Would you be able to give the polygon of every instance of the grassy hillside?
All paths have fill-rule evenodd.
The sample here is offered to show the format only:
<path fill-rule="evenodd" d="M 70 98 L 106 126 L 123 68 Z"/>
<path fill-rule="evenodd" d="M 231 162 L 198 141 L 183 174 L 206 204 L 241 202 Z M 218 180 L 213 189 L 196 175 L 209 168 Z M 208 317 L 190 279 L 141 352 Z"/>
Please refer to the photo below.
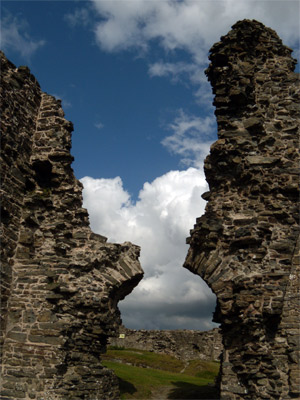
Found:
<path fill-rule="evenodd" d="M 178 360 L 173 357 L 146 351 L 131 349 L 118 349 L 110 348 L 103 358 L 104 360 L 103 364 L 114 371 L 119 378 L 121 394 L 121 399 L 207 399 L 218 399 L 216 390 L 213 384 L 219 369 L 219 363 L 196 360 L 185 362 Z"/>

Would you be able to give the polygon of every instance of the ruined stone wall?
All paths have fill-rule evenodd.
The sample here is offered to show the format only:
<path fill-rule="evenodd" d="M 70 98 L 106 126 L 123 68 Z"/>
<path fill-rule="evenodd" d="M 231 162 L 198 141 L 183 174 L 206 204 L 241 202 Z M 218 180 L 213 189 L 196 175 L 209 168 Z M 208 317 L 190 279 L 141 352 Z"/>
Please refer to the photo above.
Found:
<path fill-rule="evenodd" d="M 36 80 L 26 67 L 15 68 L 1 52 L 1 231 L 1 399 L 117 399 L 119 393 L 117 380 L 113 373 L 101 365 L 100 356 L 105 350 L 108 336 L 114 335 L 120 323 L 120 314 L 117 308 L 117 302 L 127 296 L 142 277 L 142 271 L 138 260 L 140 248 L 130 243 L 118 244 L 105 243 L 107 239 L 90 231 L 87 211 L 82 208 L 82 185 L 75 178 L 71 167 L 72 157 L 70 153 L 72 124 L 66 120 L 60 103 L 54 97 L 42 92 Z"/>
<path fill-rule="evenodd" d="M 217 306 L 213 320 L 221 323 L 224 349 L 220 390 L 222 399 L 294 399 L 300 397 L 299 350 L 299 244 L 298 184 L 299 136 L 299 75 L 294 73 L 295 60 L 291 56 L 291 50 L 285 46 L 275 32 L 256 21 L 243 20 L 235 24 L 230 32 L 212 47 L 210 57 L 211 63 L 206 73 L 213 88 L 218 128 L 218 140 L 212 145 L 210 153 L 205 162 L 205 172 L 210 190 L 202 196 L 208 201 L 204 215 L 198 219 L 189 239 L 190 247 L 184 266 L 203 278 L 217 296 Z"/>
<path fill-rule="evenodd" d="M 109 339 L 109 344 L 115 346 L 151 351 L 158 353 L 167 354 L 182 360 L 191 360 L 195 359 L 208 360 L 219 360 L 222 349 L 221 335 L 218 328 L 207 331 L 183 330 L 134 330 L 121 327 L 119 332 L 122 337 L 114 337 Z"/>

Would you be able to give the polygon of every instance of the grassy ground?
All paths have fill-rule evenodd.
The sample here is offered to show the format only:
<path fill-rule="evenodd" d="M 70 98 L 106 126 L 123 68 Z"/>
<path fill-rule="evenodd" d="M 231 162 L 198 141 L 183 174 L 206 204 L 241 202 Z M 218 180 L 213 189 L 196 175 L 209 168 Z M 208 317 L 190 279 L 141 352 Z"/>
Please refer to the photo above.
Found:
<path fill-rule="evenodd" d="M 173 357 L 139 350 L 129 349 L 119 350 L 113 349 L 109 349 L 105 355 L 103 364 L 114 371 L 119 378 L 121 395 L 121 399 L 218 399 L 216 390 L 212 385 L 219 369 L 219 364 L 216 362 L 211 362 L 196 360 L 185 363 Z"/>

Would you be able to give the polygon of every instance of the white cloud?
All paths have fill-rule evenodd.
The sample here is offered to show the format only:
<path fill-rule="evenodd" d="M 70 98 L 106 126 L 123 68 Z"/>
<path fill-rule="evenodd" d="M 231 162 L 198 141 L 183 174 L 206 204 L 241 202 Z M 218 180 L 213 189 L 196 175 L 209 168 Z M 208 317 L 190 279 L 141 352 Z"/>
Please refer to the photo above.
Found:
<path fill-rule="evenodd" d="M 91 23 L 90 10 L 87 8 L 76 8 L 73 13 L 69 13 L 64 16 L 65 21 L 72 27 L 79 26 L 77 25 L 87 26 Z"/>
<path fill-rule="evenodd" d="M 103 49 L 110 51 L 124 50 L 132 47 L 145 49 L 153 39 L 158 40 L 161 46 L 167 51 L 178 49 L 186 50 L 201 64 L 207 62 L 207 52 L 211 45 L 222 35 L 226 34 L 232 24 L 241 19 L 257 19 L 276 30 L 281 37 L 290 45 L 299 40 L 299 2 L 295 0 L 280 1 L 274 0 L 242 0 L 238 2 L 234 0 L 224 0 L 220 1 L 208 0 L 184 0 L 180 1 L 168 0 L 163 1 L 147 0 L 123 1 L 103 1 L 93 0 L 94 7 L 101 17 L 95 30 L 98 43 Z"/>
<path fill-rule="evenodd" d="M 196 102 L 207 110 L 212 109 L 212 105 L 213 99 L 211 87 L 204 73 L 205 65 L 201 65 L 194 61 L 186 62 L 165 62 L 161 60 L 149 65 L 149 73 L 150 77 L 169 77 L 173 83 L 179 83 L 184 84 L 191 83 L 193 88 Z"/>
<path fill-rule="evenodd" d="M 10 14 L 6 13 L 6 15 L 2 18 L 1 23 L 1 47 L 4 52 L 9 51 L 14 51 L 18 53 L 27 60 L 40 48 L 46 44 L 45 40 L 35 40 L 31 38 L 27 31 L 29 28 L 28 23 L 23 19 L 18 18 L 14 17 Z"/>
<path fill-rule="evenodd" d="M 203 35 L 201 35 L 203 30 L 202 23 L 206 18 L 206 14 L 207 10 L 203 9 L 200 2 L 190 1 L 133 1 L 127 2 L 123 1 L 104 2 L 94 0 L 94 7 L 103 18 L 98 24 L 96 30 L 96 35 L 99 45 L 106 50 L 113 51 L 132 47 L 144 49 L 148 47 L 148 42 L 157 38 L 165 50 L 173 50 L 177 48 L 181 48 L 194 51 L 196 46 L 203 42 Z M 202 45 L 197 51 L 197 53 L 203 49 Z M 209 31 L 213 31 L 212 26 Z"/>
<path fill-rule="evenodd" d="M 180 110 L 178 117 L 169 125 L 169 129 L 173 132 L 173 134 L 163 139 L 162 144 L 171 152 L 181 156 L 181 162 L 186 165 L 202 168 L 204 159 L 209 152 L 210 147 L 216 135 L 217 130 L 215 118 L 211 116 L 202 117 L 198 117 L 186 114 L 183 110 Z"/>
<path fill-rule="evenodd" d="M 101 130 L 104 126 L 104 124 L 100 122 L 96 122 L 94 125 L 97 129 Z"/>
<path fill-rule="evenodd" d="M 109 241 L 120 242 L 129 240 L 136 244 L 141 246 L 141 256 L 140 260 L 145 273 L 145 277 L 131 295 L 126 298 L 120 305 L 123 320 L 127 326 L 150 328 L 156 327 L 193 328 L 204 329 L 208 326 L 212 326 L 211 315 L 215 305 L 215 298 L 200 277 L 195 278 L 191 273 L 182 267 L 187 250 L 185 240 L 197 217 L 204 213 L 205 201 L 201 199 L 201 193 L 207 190 L 207 185 L 203 172 L 193 167 L 183 171 L 171 171 L 149 183 L 145 183 L 143 188 L 140 192 L 138 201 L 133 204 L 128 193 L 123 189 L 121 178 L 107 179 L 95 179 L 88 177 L 82 178 L 84 205 L 89 211 L 92 230 L 108 237 Z M 145 316 L 140 318 L 140 312 Z"/>
<path fill-rule="evenodd" d="M 88 208 L 91 224 L 91 228 L 96 232 L 100 232 L 110 238 L 111 241 L 124 241 L 127 239 L 119 236 L 122 231 L 124 236 L 124 227 L 122 227 L 122 221 L 121 212 L 123 207 L 128 208 L 130 205 L 130 196 L 123 188 L 122 182 L 121 178 L 117 177 L 113 179 L 94 179 L 90 177 L 85 177 L 80 180 L 84 186 L 84 207 Z"/>
<path fill-rule="evenodd" d="M 276 0 L 223 0 L 219 1 L 211 0 L 166 0 L 162 1 L 150 0 L 118 1 L 103 1 L 93 0 L 92 3 L 96 12 L 101 17 L 94 26 L 94 30 L 97 43 L 105 51 L 114 52 L 131 49 L 144 52 L 151 47 L 152 42 L 158 43 L 164 50 L 166 60 L 156 60 L 149 65 L 149 76 L 171 77 L 173 82 L 188 80 L 197 88 L 194 93 L 198 101 L 202 104 L 211 104 L 211 91 L 204 75 L 204 70 L 209 62 L 207 56 L 210 48 L 221 36 L 227 33 L 235 22 L 242 19 L 256 19 L 276 30 L 285 43 L 295 49 L 299 49 L 299 1 L 289 0 L 284 1 Z M 180 62 L 176 59 L 177 50 L 184 50 L 189 57 L 190 61 Z M 300 53 L 296 51 L 296 56 Z"/>
<path fill-rule="evenodd" d="M 186 62 L 168 63 L 167 62 L 159 61 L 160 62 L 156 62 L 149 67 L 149 73 L 151 77 L 157 76 L 160 77 L 171 76 L 172 80 L 176 81 L 175 82 L 179 79 L 181 75 L 189 75 L 195 72 L 195 69 L 198 67 L 194 65 L 196 64 L 191 64 Z"/>

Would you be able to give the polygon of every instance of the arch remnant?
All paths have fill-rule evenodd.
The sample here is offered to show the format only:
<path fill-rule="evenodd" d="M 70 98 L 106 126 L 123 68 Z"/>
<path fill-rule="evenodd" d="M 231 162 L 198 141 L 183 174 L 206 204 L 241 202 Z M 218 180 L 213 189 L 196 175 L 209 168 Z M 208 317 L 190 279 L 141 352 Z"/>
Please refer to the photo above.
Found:
<path fill-rule="evenodd" d="M 213 145 L 204 165 L 205 173 L 211 190 L 202 196 L 208 201 L 204 215 L 197 220 L 188 242 L 190 246 L 184 266 L 204 279 L 217 296 L 217 305 L 213 319 L 220 323 L 224 348 L 220 380 L 220 395 L 222 400 L 285 399 L 299 398 L 300 379 L 299 366 L 299 219 L 298 209 L 299 189 L 298 161 L 299 133 L 299 75 L 293 72 L 296 62 L 291 56 L 292 50 L 285 46 L 275 32 L 256 21 L 244 20 L 236 23 L 230 32 L 211 48 L 210 64 L 206 72 L 213 89 L 215 110 L 218 126 L 218 139 Z"/>
<path fill-rule="evenodd" d="M 59 101 L 42 91 L 35 78 L 26 67 L 17 68 L 1 54 L 1 134 L 1 177 L 2 181 L 1 206 L 1 370 L 1 399 L 115 399 L 119 397 L 118 381 L 115 375 L 101 364 L 100 358 L 106 347 L 107 338 L 115 334 L 120 324 L 120 314 L 116 304 L 133 290 L 144 274 L 138 260 L 140 248 L 128 242 L 121 244 L 106 243 L 106 238 L 91 231 L 87 211 L 82 208 L 82 185 L 74 176 L 71 166 L 74 157 L 70 156 L 72 124 L 66 120 Z"/>

